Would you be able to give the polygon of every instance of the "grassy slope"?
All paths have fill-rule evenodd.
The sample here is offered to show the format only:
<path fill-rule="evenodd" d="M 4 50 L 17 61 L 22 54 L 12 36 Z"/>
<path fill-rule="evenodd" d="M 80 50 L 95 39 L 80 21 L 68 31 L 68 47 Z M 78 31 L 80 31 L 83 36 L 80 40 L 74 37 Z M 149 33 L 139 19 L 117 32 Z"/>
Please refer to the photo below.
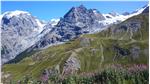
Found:
<path fill-rule="evenodd" d="M 41 51 L 39 51 L 25 58 L 18 63 L 14 64 L 5 64 L 2 69 L 3 72 L 7 73 L 11 73 L 13 77 L 13 81 L 14 80 L 22 79 L 25 75 L 29 74 L 35 78 L 38 78 L 44 69 L 49 68 L 51 68 L 57 65 L 60 65 L 60 71 L 62 71 L 63 66 L 65 62 L 71 54 L 72 52 L 76 52 L 78 60 L 79 59 L 80 60 L 81 68 L 82 69 L 78 72 L 80 73 L 85 72 L 91 72 L 95 71 L 100 70 L 106 66 L 110 64 L 136 64 L 148 64 L 148 55 L 144 54 L 144 49 L 148 49 L 148 17 L 144 15 L 139 15 L 141 16 L 134 17 L 130 19 L 138 19 L 142 20 L 142 27 L 139 32 L 135 33 L 133 37 L 136 41 L 132 41 L 131 39 L 127 39 L 131 35 L 127 33 L 129 32 L 124 32 L 119 35 L 111 35 L 110 29 L 106 30 L 103 31 L 103 32 L 95 34 L 83 35 L 79 38 L 61 45 L 53 46 Z M 141 50 L 140 55 L 137 60 L 133 60 L 130 55 L 128 56 L 123 57 L 119 57 L 117 60 L 113 61 L 114 55 L 115 57 L 115 52 L 112 47 L 115 43 L 116 44 L 122 48 L 129 49 L 133 46 L 137 46 L 140 47 Z M 87 38 L 91 39 L 90 42 L 89 46 L 85 46 L 87 47 L 81 45 L 81 38 Z M 128 20 L 120 24 L 123 24 L 130 20 L 129 18 Z M 80 48 L 80 51 L 77 52 L 75 51 Z M 115 27 L 114 28 L 119 25 L 115 25 L 111 28 Z M 118 39 L 122 37 L 124 38 L 119 40 Z M 92 51 L 92 49 L 95 49 L 95 51 Z M 141 39 L 138 38 L 140 37 Z"/>

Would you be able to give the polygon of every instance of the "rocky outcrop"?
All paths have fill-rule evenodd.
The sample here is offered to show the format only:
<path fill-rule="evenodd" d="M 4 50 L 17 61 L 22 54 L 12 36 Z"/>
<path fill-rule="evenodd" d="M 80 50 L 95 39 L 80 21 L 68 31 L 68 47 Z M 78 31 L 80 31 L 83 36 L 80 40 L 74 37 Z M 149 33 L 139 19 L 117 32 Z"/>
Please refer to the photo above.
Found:
<path fill-rule="evenodd" d="M 118 55 L 122 56 L 126 56 L 130 54 L 130 51 L 127 49 L 121 48 L 117 46 L 114 46 L 114 50 L 116 50 L 117 54 Z"/>
<path fill-rule="evenodd" d="M 133 46 L 130 50 L 133 61 L 134 60 L 138 59 L 140 55 L 141 51 L 140 47 L 136 46 Z"/>
<path fill-rule="evenodd" d="M 113 46 L 113 50 L 115 51 L 115 55 L 113 59 L 114 61 L 120 58 L 124 57 L 129 56 L 131 52 L 130 53 L 129 49 L 122 48 L 118 46 Z"/>
<path fill-rule="evenodd" d="M 42 74 L 41 75 L 41 80 L 44 84 L 48 84 L 48 80 L 59 75 L 60 73 L 59 65 L 57 65 L 54 67 L 43 70 Z"/>
<path fill-rule="evenodd" d="M 116 60 L 124 57 L 128 57 L 130 59 L 134 61 L 135 60 L 139 59 L 139 58 L 141 54 L 141 53 L 145 53 L 146 52 L 147 54 L 148 51 L 143 50 L 139 47 L 141 46 L 132 45 L 131 47 L 127 48 L 122 48 L 118 46 L 114 46 L 113 49 L 115 51 L 115 55 L 113 60 Z M 146 56 L 148 56 L 148 54 L 143 55 Z"/>
<path fill-rule="evenodd" d="M 81 68 L 79 60 L 75 57 L 75 53 L 72 53 L 72 54 L 65 63 L 64 65 L 62 74 L 63 76 L 72 74 L 77 73 L 78 70 L 80 70 L 80 66 Z"/>
<path fill-rule="evenodd" d="M 89 47 L 90 46 L 90 42 L 93 40 L 89 38 L 85 38 L 83 37 L 81 38 L 80 39 L 80 46 L 85 47 Z"/>
<path fill-rule="evenodd" d="M 125 12 L 121 14 L 124 15 L 126 15 L 124 16 L 131 14 L 129 12 Z"/>
<path fill-rule="evenodd" d="M 12 74 L 11 73 L 7 73 L 1 72 L 2 78 L 1 76 L 1 80 L 2 80 L 4 84 L 10 84 L 12 80 Z"/>

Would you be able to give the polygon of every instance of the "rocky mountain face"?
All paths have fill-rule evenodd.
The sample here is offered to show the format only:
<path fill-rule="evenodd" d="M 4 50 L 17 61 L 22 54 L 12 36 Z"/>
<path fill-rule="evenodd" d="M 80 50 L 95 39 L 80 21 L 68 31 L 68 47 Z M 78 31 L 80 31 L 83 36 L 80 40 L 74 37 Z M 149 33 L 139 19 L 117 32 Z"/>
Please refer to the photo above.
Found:
<path fill-rule="evenodd" d="M 98 21 L 106 20 L 105 19 L 105 18 L 98 10 L 94 9 L 87 9 L 82 5 L 78 6 L 80 7 L 75 7 L 71 8 L 71 9 L 68 13 L 63 16 L 65 17 L 61 19 L 57 26 L 57 27 L 59 27 L 60 28 L 56 28 L 60 30 L 64 29 L 65 30 L 66 28 L 70 30 L 67 31 L 74 31 L 69 33 L 70 34 L 64 34 L 62 33 L 66 31 L 63 31 L 59 32 L 60 35 L 64 37 L 69 36 L 67 35 L 71 36 L 66 38 L 70 39 L 68 38 L 74 38 L 75 36 L 76 35 L 84 33 L 89 33 L 93 31 L 94 31 L 95 28 L 102 28 L 103 26 L 103 24 L 99 24 Z M 71 33 L 73 34 L 74 32 L 74 35 L 71 35 Z"/>
<path fill-rule="evenodd" d="M 43 31 L 43 27 L 44 25 L 40 23 L 40 21 L 31 15 L 27 12 L 21 11 L 15 11 L 11 12 L 8 12 L 4 13 L 1 17 L 1 26 L 2 34 L 1 32 L 2 40 L 1 38 L 2 46 L 2 51 L 1 49 L 2 55 L 2 63 L 6 62 L 14 58 L 15 58 L 15 56 L 19 54 L 34 44 L 39 40 L 39 34 Z"/>
<path fill-rule="evenodd" d="M 131 14 L 129 12 L 125 12 L 121 14 L 124 15 L 126 15 L 124 16 Z"/>
<path fill-rule="evenodd" d="M 63 18 L 60 19 L 60 20 L 56 26 L 57 27 L 53 27 L 53 29 L 41 39 L 38 43 L 33 46 L 36 48 L 41 48 L 51 44 L 55 44 L 54 43 L 67 41 L 71 39 L 75 38 L 82 34 L 90 33 L 94 31 L 96 30 L 94 29 L 99 29 L 104 27 L 104 25 L 97 22 L 100 21 L 105 20 L 105 17 L 99 12 L 97 11 L 99 10 L 93 9 L 88 9 L 86 8 L 82 5 L 78 7 L 73 7 L 65 14 Z"/>

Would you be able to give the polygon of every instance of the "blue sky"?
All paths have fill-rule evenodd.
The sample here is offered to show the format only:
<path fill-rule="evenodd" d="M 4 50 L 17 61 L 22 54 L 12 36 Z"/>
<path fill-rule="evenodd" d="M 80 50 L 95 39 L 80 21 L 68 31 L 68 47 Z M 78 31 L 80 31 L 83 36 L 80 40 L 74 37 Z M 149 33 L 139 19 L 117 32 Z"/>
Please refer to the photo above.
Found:
<path fill-rule="evenodd" d="M 97 9 L 102 13 L 108 13 L 112 11 L 115 11 L 119 13 L 122 13 L 126 11 L 131 12 L 137 9 L 142 7 L 147 4 L 148 4 L 148 1 L 2 1 L 1 4 L 1 12 L 3 13 L 7 11 L 11 11 L 18 10 L 26 11 L 30 12 L 33 16 L 35 16 L 40 19 L 42 20 L 46 20 L 47 21 L 53 18 L 58 18 L 63 17 L 63 15 L 68 12 L 70 8 L 74 6 L 78 6 L 82 4 L 89 9 L 89 8 L 93 8 Z"/>

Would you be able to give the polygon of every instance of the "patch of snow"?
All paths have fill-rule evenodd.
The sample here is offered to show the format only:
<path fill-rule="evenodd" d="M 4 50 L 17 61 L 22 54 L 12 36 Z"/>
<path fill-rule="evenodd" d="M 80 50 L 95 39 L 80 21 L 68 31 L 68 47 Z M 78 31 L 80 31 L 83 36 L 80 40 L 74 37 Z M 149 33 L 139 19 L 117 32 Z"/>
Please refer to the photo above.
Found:
<path fill-rule="evenodd" d="M 7 18 L 11 18 L 11 17 L 20 15 L 21 14 L 25 14 L 30 15 L 30 13 L 25 11 L 16 10 L 14 11 L 8 11 L 3 14 L 2 15 L 2 16 L 6 15 Z"/>
<path fill-rule="evenodd" d="M 51 22 L 52 27 L 56 26 L 57 24 L 60 20 L 61 19 L 51 19 L 50 24 Z"/>
<path fill-rule="evenodd" d="M 113 18 L 113 16 L 109 14 L 103 14 L 103 15 L 105 18 L 106 20 L 108 17 Z"/>
<path fill-rule="evenodd" d="M 92 11 L 95 13 L 97 13 L 97 11 L 95 10 Z"/>
<path fill-rule="evenodd" d="M 39 32 L 39 33 L 43 31 L 43 27 L 47 24 L 43 24 L 37 19 L 35 19 L 39 27 L 37 30 L 34 30 Z"/>
<path fill-rule="evenodd" d="M 119 15 L 115 17 L 111 16 L 113 15 L 107 14 L 103 14 L 103 15 L 105 18 L 106 19 L 98 22 L 101 23 L 105 25 L 107 25 L 117 23 L 120 21 L 123 21 L 127 19 L 129 17 L 127 17 L 123 15 Z M 105 17 L 107 16 L 111 17 L 109 18 Z"/>
<path fill-rule="evenodd" d="M 61 19 L 51 19 L 51 21 L 53 21 L 57 22 Z"/>
<path fill-rule="evenodd" d="M 0 28 L 2 26 L 1 23 L 3 16 L 4 15 L 0 15 Z"/>

